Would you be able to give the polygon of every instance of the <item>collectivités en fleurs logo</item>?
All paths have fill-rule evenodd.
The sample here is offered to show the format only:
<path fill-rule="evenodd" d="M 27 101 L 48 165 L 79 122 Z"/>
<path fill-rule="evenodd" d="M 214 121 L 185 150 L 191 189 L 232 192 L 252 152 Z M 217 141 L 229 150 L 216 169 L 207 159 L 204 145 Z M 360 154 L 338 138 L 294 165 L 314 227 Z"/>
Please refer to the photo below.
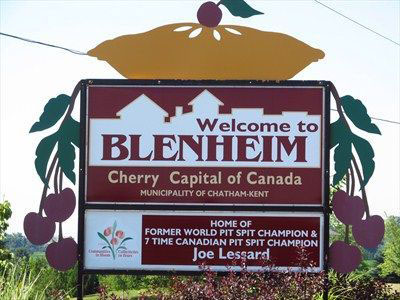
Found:
<path fill-rule="evenodd" d="M 98 236 L 105 242 L 106 242 L 106 245 L 101 248 L 104 249 L 108 249 L 110 250 L 114 260 L 115 260 L 117 254 L 119 250 L 127 250 L 127 247 L 123 245 L 126 241 L 134 239 L 131 237 L 125 237 L 125 233 L 121 230 L 117 230 L 117 223 L 115 220 L 112 227 L 108 227 L 104 229 L 103 233 L 99 232 L 97 232 Z"/>

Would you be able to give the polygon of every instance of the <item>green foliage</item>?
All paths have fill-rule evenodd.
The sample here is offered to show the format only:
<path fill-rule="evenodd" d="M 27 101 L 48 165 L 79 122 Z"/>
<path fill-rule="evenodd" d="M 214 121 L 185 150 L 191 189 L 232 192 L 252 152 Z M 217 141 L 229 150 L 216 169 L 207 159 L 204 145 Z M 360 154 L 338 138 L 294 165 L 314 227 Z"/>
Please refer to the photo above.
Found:
<path fill-rule="evenodd" d="M 5 232 L 7 229 L 9 225 L 8 224 L 8 220 L 11 218 L 12 212 L 10 205 L 11 204 L 7 201 L 2 201 L 4 202 L 0 203 L 0 240 L 4 240 L 3 239 L 5 235 Z"/>
<path fill-rule="evenodd" d="M 108 290 L 117 291 L 125 290 L 141 289 L 145 288 L 154 287 L 160 288 L 169 286 L 171 282 L 171 278 L 168 276 L 156 276 L 152 275 L 146 276 L 119 275 L 99 275 L 98 278 L 99 284 L 102 286 L 106 286 Z"/>
<path fill-rule="evenodd" d="M 20 263 L 18 261 L 14 263 L 8 263 L 4 269 L 1 275 L 0 280 L 0 299 L 7 300 L 29 300 L 33 299 L 37 300 L 48 299 L 45 294 L 46 288 L 39 290 L 36 288 L 36 284 L 41 276 L 40 272 L 34 276 L 30 273 L 25 265 Z M 47 283 L 49 286 L 50 282 Z"/>
<path fill-rule="evenodd" d="M 0 205 L 0 270 L 2 270 L 6 265 L 8 260 L 12 259 L 12 255 L 9 250 L 5 248 L 4 238 L 5 236 L 5 232 L 9 226 L 8 221 L 11 218 L 12 212 L 9 201 L 3 201 Z"/>
<path fill-rule="evenodd" d="M 44 252 L 45 250 L 45 245 L 35 245 L 30 242 L 29 241 L 22 233 L 14 233 L 10 234 L 5 234 L 4 244 L 6 248 L 16 255 L 16 257 L 21 257 L 22 252 L 27 254 L 22 256 L 30 256 L 36 252 Z"/>
<path fill-rule="evenodd" d="M 58 120 L 62 117 L 70 103 L 71 99 L 69 96 L 62 94 L 54 98 L 50 99 L 46 105 L 45 104 L 44 110 L 42 114 L 39 119 L 39 122 L 34 123 L 30 130 L 30 133 L 40 131 L 47 129 L 56 124 Z"/>
<path fill-rule="evenodd" d="M 399 299 L 400 295 L 399 293 L 395 293 L 389 286 L 379 279 L 370 277 L 363 274 L 352 273 L 344 275 L 331 271 L 328 273 L 329 283 L 329 287 L 328 300 L 352 300 L 356 299 L 369 300 L 395 300 Z M 323 299 L 322 293 L 316 296 L 312 299 L 319 300 Z"/>
<path fill-rule="evenodd" d="M 243 18 L 247 18 L 256 15 L 263 14 L 263 13 L 254 9 L 250 6 L 243 0 L 223 0 L 219 2 L 221 3 L 220 4 L 224 5 L 230 12 L 233 16 L 238 16 Z"/>
<path fill-rule="evenodd" d="M 49 298 L 51 294 L 56 293 L 60 293 L 64 295 L 75 296 L 77 291 L 76 287 L 77 283 L 77 266 L 67 271 L 63 272 L 58 271 L 50 267 L 44 255 L 35 255 L 30 257 L 28 264 L 30 273 L 34 276 L 40 275 L 40 277 L 35 284 L 35 289 L 40 290 L 46 289 L 46 294 Z M 90 276 L 85 279 L 85 285 L 84 289 L 86 294 L 90 294 L 96 292 L 98 286 L 98 282 L 96 276 Z"/>
<path fill-rule="evenodd" d="M 400 217 L 391 216 L 386 219 L 385 224 L 385 240 L 384 245 L 382 250 L 384 259 L 383 263 L 380 266 L 383 276 L 392 275 L 400 276 Z"/>

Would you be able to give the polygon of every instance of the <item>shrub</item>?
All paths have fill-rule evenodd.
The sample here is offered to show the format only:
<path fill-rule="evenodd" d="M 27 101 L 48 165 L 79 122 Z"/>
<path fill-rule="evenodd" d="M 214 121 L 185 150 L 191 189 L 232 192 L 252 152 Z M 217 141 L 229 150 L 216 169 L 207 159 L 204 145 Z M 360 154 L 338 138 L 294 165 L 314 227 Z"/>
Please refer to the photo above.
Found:
<path fill-rule="evenodd" d="M 46 288 L 46 295 L 51 299 L 55 298 L 55 295 L 76 296 L 77 292 L 77 266 L 65 272 L 58 271 L 50 267 L 44 255 L 35 255 L 30 257 L 28 264 L 30 272 L 35 278 L 40 272 L 40 276 L 35 285 L 35 289 L 39 291 Z M 97 275 L 89 275 L 91 276 L 86 276 L 84 290 L 85 294 L 92 294 L 97 292 L 98 286 Z"/>
<path fill-rule="evenodd" d="M 235 299 L 258 299 L 263 300 L 286 299 L 307 300 L 322 292 L 324 285 L 324 273 L 311 273 L 307 271 L 309 267 L 313 267 L 313 265 L 307 265 L 307 256 L 304 249 L 300 249 L 298 263 L 303 272 L 278 272 L 276 268 L 269 262 L 260 262 L 265 264 L 258 273 L 249 271 L 245 259 L 239 262 L 240 271 L 238 272 L 231 267 L 227 267 L 227 274 L 224 276 L 218 276 L 216 272 L 211 271 L 209 267 L 201 266 L 204 272 L 203 275 L 195 277 L 174 277 L 169 291 L 153 288 L 153 292 L 143 294 L 143 297 L 154 296 L 165 299 L 222 299 L 226 300 Z"/>
<path fill-rule="evenodd" d="M 372 300 L 393 300 L 400 299 L 400 293 L 392 291 L 388 285 L 380 279 L 361 274 L 353 273 L 346 275 L 341 274 L 331 271 L 329 274 L 329 299 L 351 300 L 355 299 Z"/>
<path fill-rule="evenodd" d="M 140 289 L 150 287 L 148 286 L 155 287 L 166 287 L 170 286 L 171 282 L 171 278 L 168 276 L 157 276 L 153 275 L 145 276 L 121 275 L 99 275 L 98 277 L 99 285 L 103 288 L 107 288 L 107 290 L 117 291 L 121 290 L 125 290 Z"/>

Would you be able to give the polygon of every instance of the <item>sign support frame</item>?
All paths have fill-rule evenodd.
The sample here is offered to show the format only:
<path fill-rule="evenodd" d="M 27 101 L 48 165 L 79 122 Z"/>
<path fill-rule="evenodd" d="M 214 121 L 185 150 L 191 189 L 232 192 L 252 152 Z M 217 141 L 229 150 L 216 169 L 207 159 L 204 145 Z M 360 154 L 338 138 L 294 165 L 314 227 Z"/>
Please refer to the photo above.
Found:
<path fill-rule="evenodd" d="M 96 80 L 81 80 L 80 122 L 80 143 L 79 166 L 79 190 L 78 213 L 78 267 L 77 290 L 77 299 L 83 299 L 84 293 L 84 283 L 85 275 L 95 274 L 108 275 L 199 275 L 200 271 L 166 271 L 134 270 L 93 270 L 84 268 L 84 244 L 85 210 L 90 209 L 135 210 L 173 210 L 178 211 L 182 210 L 197 211 L 237 211 L 272 212 L 276 211 L 287 212 L 322 212 L 324 217 L 323 238 L 323 257 L 325 277 L 323 299 L 328 299 L 328 276 L 329 222 L 329 218 L 331 211 L 329 204 L 329 149 L 330 133 L 329 129 L 330 123 L 330 88 L 331 82 L 327 81 L 271 81 L 249 80 L 138 80 L 116 79 L 98 79 Z M 89 85 L 121 86 L 126 85 L 157 86 L 217 86 L 288 86 L 307 86 L 324 87 L 324 105 L 325 109 L 323 118 L 324 130 L 323 135 L 324 143 L 321 150 L 324 156 L 323 191 L 324 198 L 322 206 L 290 205 L 281 206 L 277 205 L 272 206 L 266 205 L 207 205 L 195 204 L 191 205 L 151 204 L 128 204 L 108 203 L 98 204 L 85 202 L 86 188 L 86 143 L 87 93 L 87 89 Z M 217 272 L 222 275 L 227 272 Z"/>

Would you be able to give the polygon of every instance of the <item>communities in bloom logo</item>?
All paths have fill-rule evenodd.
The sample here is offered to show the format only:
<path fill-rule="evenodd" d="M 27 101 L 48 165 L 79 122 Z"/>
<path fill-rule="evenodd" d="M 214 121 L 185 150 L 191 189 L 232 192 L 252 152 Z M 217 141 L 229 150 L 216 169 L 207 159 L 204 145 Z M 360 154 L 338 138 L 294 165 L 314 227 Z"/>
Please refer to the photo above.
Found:
<path fill-rule="evenodd" d="M 98 236 L 104 241 L 106 242 L 106 245 L 101 248 L 104 249 L 108 248 L 111 251 L 114 261 L 118 250 L 127 250 L 127 249 L 124 245 L 125 242 L 134 238 L 130 237 L 125 237 L 125 233 L 121 230 L 117 230 L 117 223 L 115 220 L 112 227 L 108 227 L 104 229 L 103 233 L 99 232 L 97 232 Z"/>

